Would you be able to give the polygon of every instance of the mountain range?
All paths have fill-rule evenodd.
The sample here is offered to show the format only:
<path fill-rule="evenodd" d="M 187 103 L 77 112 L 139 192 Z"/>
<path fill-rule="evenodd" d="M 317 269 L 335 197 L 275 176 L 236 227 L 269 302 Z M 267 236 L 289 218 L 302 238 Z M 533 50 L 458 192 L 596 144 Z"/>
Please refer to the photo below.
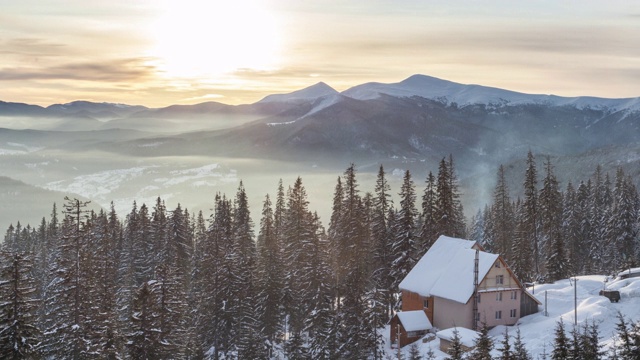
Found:
<path fill-rule="evenodd" d="M 367 83 L 339 92 L 322 82 L 291 93 L 270 95 L 252 104 L 231 105 L 215 102 L 154 108 L 134 105 L 77 101 L 45 107 L 27 104 L 0 102 L 0 140 L 0 153 L 37 155 L 49 152 L 78 154 L 98 151 L 122 159 L 152 159 L 173 157 L 226 158 L 308 164 L 338 171 L 354 161 L 364 171 L 373 171 L 381 162 L 392 168 L 408 168 L 423 176 L 426 168 L 433 170 L 439 159 L 450 154 L 455 158 L 461 179 L 470 186 L 479 177 L 494 177 L 498 164 L 509 164 L 518 169 L 527 152 L 551 157 L 558 166 L 560 179 L 583 179 L 599 163 L 606 172 L 622 165 L 630 175 L 640 172 L 640 98 L 608 99 L 593 97 L 563 97 L 552 95 L 528 94 L 477 85 L 464 85 L 423 75 L 415 75 L 397 83 Z M 512 181 L 517 187 L 522 175 L 513 173 Z M 27 176 L 15 175 L 16 179 L 33 184 Z"/>

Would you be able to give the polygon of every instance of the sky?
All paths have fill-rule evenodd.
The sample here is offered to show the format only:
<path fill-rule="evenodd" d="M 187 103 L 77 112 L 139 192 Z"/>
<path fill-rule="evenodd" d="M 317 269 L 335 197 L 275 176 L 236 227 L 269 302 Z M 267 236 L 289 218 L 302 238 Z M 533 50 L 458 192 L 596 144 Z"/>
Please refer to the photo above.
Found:
<path fill-rule="evenodd" d="M 534 0 L 524 1 L 502 0 L 223 0 L 0 0 L 0 100 L 43 105 L 81 100 L 135 104 L 153 107 L 214 101 L 230 104 L 254 103 L 269 94 L 290 92 L 323 81 L 339 91 L 367 82 L 398 82 L 414 74 L 424 74 L 465 84 L 479 84 L 523 92 L 572 96 L 587 95 L 612 98 L 640 97 L 640 2 L 624 0 Z"/>

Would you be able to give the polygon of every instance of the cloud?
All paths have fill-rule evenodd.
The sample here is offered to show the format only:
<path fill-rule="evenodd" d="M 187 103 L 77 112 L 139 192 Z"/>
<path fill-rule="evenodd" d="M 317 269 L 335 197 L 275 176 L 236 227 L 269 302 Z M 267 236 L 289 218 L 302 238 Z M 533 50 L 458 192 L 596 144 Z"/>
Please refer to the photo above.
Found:
<path fill-rule="evenodd" d="M 223 98 L 226 96 L 219 94 L 207 94 L 200 96 L 196 96 L 183 99 L 179 100 L 182 102 L 190 102 L 195 101 L 206 100 Z"/>
<path fill-rule="evenodd" d="M 64 44 L 52 42 L 47 42 L 46 40 L 38 38 L 14 38 L 0 42 L 0 54 L 7 55 L 12 55 L 36 57 L 41 57 L 58 56 L 68 54 L 69 48 Z"/>
<path fill-rule="evenodd" d="M 0 69 L 0 81 L 35 80 L 74 80 L 108 82 L 124 82 L 140 80 L 150 77 L 155 72 L 155 68 L 147 64 L 144 58 L 136 59 L 119 59 L 107 61 L 78 63 L 70 63 L 42 68 L 28 67 L 17 67 Z"/>

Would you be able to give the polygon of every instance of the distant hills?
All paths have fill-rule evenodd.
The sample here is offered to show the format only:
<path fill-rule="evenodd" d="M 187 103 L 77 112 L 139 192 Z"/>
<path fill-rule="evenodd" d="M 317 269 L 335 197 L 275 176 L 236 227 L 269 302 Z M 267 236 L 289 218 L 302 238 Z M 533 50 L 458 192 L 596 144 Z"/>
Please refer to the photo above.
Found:
<path fill-rule="evenodd" d="M 211 102 L 192 105 L 176 105 L 153 109 L 142 106 L 78 101 L 46 107 L 13 103 L 0 103 L 0 127 L 64 131 L 101 131 L 117 129 L 141 131 L 140 136 L 109 136 L 99 141 L 83 143 L 88 148 L 124 155 L 143 156 L 194 155 L 303 161 L 309 160 L 340 164 L 347 162 L 374 163 L 395 159 L 409 163 L 432 162 L 450 153 L 458 160 L 459 169 L 464 173 L 473 173 L 480 167 L 492 168 L 499 164 L 521 159 L 527 151 L 558 157 L 587 157 L 598 148 L 599 157 L 617 147 L 634 148 L 640 139 L 640 98 L 614 99 L 528 94 L 477 85 L 464 85 L 423 75 L 415 75 L 397 83 L 367 83 L 339 92 L 322 82 L 291 93 L 270 95 L 253 104 L 233 105 Z M 22 122 L 24 127 L 8 126 Z"/>

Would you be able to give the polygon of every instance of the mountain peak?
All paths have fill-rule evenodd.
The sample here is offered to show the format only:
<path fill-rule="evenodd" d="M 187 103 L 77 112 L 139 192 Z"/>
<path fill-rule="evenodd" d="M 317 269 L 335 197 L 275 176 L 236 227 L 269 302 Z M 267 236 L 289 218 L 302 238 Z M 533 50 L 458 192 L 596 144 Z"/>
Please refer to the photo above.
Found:
<path fill-rule="evenodd" d="M 290 93 L 269 95 L 259 101 L 260 103 L 279 102 L 293 102 L 316 99 L 324 96 L 340 94 L 340 93 L 322 81 L 302 89 Z"/>

